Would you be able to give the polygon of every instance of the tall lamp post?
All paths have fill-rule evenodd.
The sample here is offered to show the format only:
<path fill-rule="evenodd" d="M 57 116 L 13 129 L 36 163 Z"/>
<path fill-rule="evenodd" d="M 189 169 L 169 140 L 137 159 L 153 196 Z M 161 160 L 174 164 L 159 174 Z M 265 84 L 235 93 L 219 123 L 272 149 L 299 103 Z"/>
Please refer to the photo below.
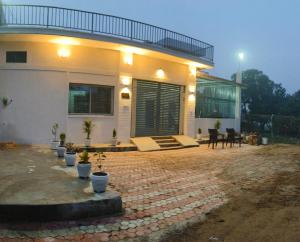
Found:
<path fill-rule="evenodd" d="M 242 120 L 241 113 L 241 88 L 238 84 L 236 87 L 236 107 L 235 124 L 236 122 L 235 126 L 241 131 L 241 126 L 240 128 L 241 122 L 241 118 Z M 239 63 L 238 70 L 236 76 L 236 83 L 242 84 L 242 76 L 241 63 L 244 59 L 245 56 L 244 53 L 240 52 L 238 55 Z"/>

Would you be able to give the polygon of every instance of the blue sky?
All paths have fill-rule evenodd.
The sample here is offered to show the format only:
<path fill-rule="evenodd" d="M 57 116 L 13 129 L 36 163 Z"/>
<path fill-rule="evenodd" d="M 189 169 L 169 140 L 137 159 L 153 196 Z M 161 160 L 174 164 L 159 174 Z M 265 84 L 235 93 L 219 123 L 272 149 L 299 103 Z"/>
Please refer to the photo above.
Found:
<path fill-rule="evenodd" d="M 4 0 L 5 3 L 18 3 L 60 6 L 109 14 L 130 18 L 173 30 L 196 38 L 214 45 L 215 49 L 215 69 L 209 73 L 227 78 L 238 69 L 237 52 L 244 51 L 246 58 L 242 65 L 243 69 L 254 68 L 262 70 L 275 82 L 282 83 L 290 94 L 300 88 L 300 0 L 281 1 L 275 0 L 253 0 L 249 1 L 243 0 L 212 0 L 208 1 L 198 0 L 90 0 L 83 1 L 74 0 Z"/>

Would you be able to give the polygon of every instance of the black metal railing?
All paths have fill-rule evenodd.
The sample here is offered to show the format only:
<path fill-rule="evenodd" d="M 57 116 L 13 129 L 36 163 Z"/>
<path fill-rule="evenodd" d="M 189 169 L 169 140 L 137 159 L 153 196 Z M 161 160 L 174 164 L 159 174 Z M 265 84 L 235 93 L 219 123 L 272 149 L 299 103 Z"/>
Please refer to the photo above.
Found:
<path fill-rule="evenodd" d="M 0 26 L 17 26 L 53 28 L 64 29 L 113 36 L 139 42 L 181 52 L 186 53 L 213 63 L 213 57 L 214 47 L 211 45 L 193 38 L 165 29 L 140 22 L 124 18 L 108 15 L 78 10 L 56 7 L 32 5 L 19 5 L 3 4 L 0 10 Z"/>

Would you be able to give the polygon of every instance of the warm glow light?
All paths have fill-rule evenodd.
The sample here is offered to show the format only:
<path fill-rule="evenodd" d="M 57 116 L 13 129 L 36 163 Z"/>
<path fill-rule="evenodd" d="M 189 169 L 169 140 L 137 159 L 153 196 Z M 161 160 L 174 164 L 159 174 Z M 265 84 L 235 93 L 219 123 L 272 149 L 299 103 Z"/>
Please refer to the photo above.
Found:
<path fill-rule="evenodd" d="M 165 73 L 163 69 L 161 69 L 161 68 L 157 70 L 156 74 L 158 78 L 163 79 L 165 77 Z"/>
<path fill-rule="evenodd" d="M 238 55 L 239 59 L 242 61 L 243 61 L 245 56 L 244 53 L 240 52 Z"/>
<path fill-rule="evenodd" d="M 124 87 L 121 91 L 121 93 L 130 93 L 130 91 L 128 87 Z"/>
<path fill-rule="evenodd" d="M 195 95 L 194 94 L 190 94 L 188 98 L 188 99 L 190 102 L 194 102 L 195 100 Z"/>
<path fill-rule="evenodd" d="M 190 85 L 189 88 L 189 92 L 192 94 L 194 94 L 196 90 L 196 87 L 194 85 Z"/>
<path fill-rule="evenodd" d="M 196 62 L 187 62 L 187 64 L 191 67 L 193 67 L 203 69 L 209 69 L 213 67 L 200 63 Z"/>
<path fill-rule="evenodd" d="M 72 38 L 57 38 L 59 39 L 55 39 L 50 42 L 61 45 L 80 45 L 80 42 L 79 41 Z"/>
<path fill-rule="evenodd" d="M 133 54 L 129 52 L 125 53 L 124 54 L 124 58 L 123 56 L 124 63 L 128 65 L 132 65 L 133 63 Z"/>
<path fill-rule="evenodd" d="M 196 77 L 197 71 L 197 67 L 193 66 L 191 66 L 189 67 L 191 75 L 195 77 Z"/>
<path fill-rule="evenodd" d="M 62 48 L 59 48 L 57 53 L 59 57 L 64 58 L 66 58 L 70 57 L 71 53 L 70 49 L 69 49 L 65 47 L 60 47 Z"/>
<path fill-rule="evenodd" d="M 118 49 L 121 51 L 127 53 L 137 54 L 142 55 L 144 55 L 148 52 L 144 49 L 143 49 L 135 47 L 125 46 L 123 46 Z"/>
<path fill-rule="evenodd" d="M 125 86 L 129 86 L 131 82 L 131 77 L 126 76 L 122 76 L 121 79 L 122 84 Z"/>

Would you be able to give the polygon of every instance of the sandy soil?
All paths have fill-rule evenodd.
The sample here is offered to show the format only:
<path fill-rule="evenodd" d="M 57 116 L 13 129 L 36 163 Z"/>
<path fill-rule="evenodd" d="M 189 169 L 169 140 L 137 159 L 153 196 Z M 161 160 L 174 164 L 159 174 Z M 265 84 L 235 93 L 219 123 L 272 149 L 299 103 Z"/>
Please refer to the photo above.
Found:
<path fill-rule="evenodd" d="M 206 221 L 195 224 L 183 231 L 177 231 L 164 240 L 166 242 L 204 241 L 261 242 L 285 242 L 300 241 L 300 145 L 274 145 L 258 149 L 242 157 L 239 162 L 234 163 L 227 167 L 219 176 L 225 180 L 230 181 L 225 190 L 229 191 L 229 202 L 225 205 L 214 211 L 206 215 Z"/>

